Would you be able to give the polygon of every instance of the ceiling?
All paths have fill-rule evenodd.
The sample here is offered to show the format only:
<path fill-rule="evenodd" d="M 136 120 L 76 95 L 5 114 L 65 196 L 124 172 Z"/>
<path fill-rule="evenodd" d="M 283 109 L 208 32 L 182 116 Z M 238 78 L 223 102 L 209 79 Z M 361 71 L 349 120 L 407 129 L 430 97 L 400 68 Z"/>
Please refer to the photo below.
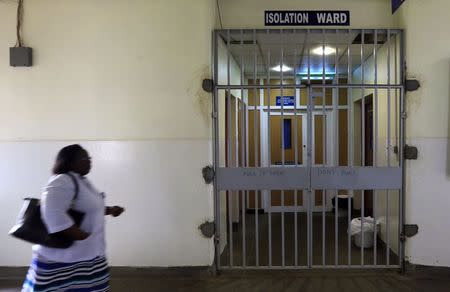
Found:
<path fill-rule="evenodd" d="M 246 77 L 251 78 L 256 70 L 256 77 L 267 76 L 268 68 L 283 65 L 295 69 L 297 75 L 307 74 L 309 65 L 311 75 L 323 74 L 324 69 L 326 74 L 334 74 L 336 64 L 339 77 L 346 77 L 350 66 L 352 71 L 360 66 L 361 60 L 365 60 L 373 54 L 375 46 L 374 30 L 364 33 L 364 44 L 361 44 L 361 31 L 355 29 L 348 32 L 334 31 L 328 32 L 316 31 L 308 33 L 304 31 L 287 31 L 269 30 L 256 32 L 248 31 L 238 31 L 222 32 L 221 36 L 225 43 L 229 47 L 231 55 L 243 70 Z M 337 52 L 325 56 L 311 52 L 316 48 L 331 47 Z M 380 30 L 377 34 L 377 46 L 384 44 L 387 38 L 386 31 Z M 281 73 L 270 68 L 269 73 L 271 78 L 277 78 Z M 294 69 L 283 73 L 283 78 L 292 78 L 294 74 Z M 347 56 L 350 43 L 350 58 Z"/>

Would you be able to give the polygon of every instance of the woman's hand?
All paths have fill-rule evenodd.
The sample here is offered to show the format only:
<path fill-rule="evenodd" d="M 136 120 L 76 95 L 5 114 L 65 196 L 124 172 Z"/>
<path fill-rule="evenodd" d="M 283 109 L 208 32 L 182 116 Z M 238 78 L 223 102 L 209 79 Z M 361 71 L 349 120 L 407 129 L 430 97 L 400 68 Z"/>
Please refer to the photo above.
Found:
<path fill-rule="evenodd" d="M 113 217 L 117 217 L 121 215 L 125 210 L 123 207 L 117 206 L 113 206 L 111 207 L 109 206 L 105 208 L 105 215 L 112 215 Z"/>

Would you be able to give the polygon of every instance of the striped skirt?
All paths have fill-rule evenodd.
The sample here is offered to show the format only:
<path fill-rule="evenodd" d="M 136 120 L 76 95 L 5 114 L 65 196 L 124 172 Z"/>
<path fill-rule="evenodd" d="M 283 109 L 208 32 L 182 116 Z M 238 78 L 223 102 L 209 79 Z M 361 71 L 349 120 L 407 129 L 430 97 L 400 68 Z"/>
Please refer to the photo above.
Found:
<path fill-rule="evenodd" d="M 61 263 L 46 261 L 34 257 L 22 288 L 22 292 L 34 292 L 41 291 L 45 292 L 56 291 L 88 291 L 92 292 L 109 291 L 109 268 L 105 257 L 97 257 L 91 260 L 69 263 Z"/>

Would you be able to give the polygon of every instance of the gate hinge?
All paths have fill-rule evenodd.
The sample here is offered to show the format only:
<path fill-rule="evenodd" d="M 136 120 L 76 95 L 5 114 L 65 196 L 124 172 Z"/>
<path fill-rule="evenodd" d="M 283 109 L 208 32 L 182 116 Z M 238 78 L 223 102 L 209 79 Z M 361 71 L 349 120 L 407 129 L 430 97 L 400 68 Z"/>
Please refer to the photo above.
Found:
<path fill-rule="evenodd" d="M 411 160 L 417 160 L 418 158 L 418 151 L 417 147 L 408 145 L 405 145 L 404 148 L 404 159 Z"/>
<path fill-rule="evenodd" d="M 416 224 L 407 224 L 403 225 L 403 231 L 400 235 L 400 240 L 404 242 L 408 238 L 410 238 L 414 236 L 418 233 L 418 225 Z"/>
<path fill-rule="evenodd" d="M 205 222 L 199 226 L 199 228 L 203 236 L 204 236 L 207 238 L 212 238 L 215 234 L 215 223 L 213 222 Z"/>
<path fill-rule="evenodd" d="M 203 90 L 209 93 L 213 92 L 213 91 L 215 87 L 214 81 L 211 79 L 203 79 L 202 84 L 202 86 Z"/>
<path fill-rule="evenodd" d="M 218 115 L 217 112 L 212 112 L 211 115 L 212 119 L 217 119 Z"/>
<path fill-rule="evenodd" d="M 401 114 L 401 118 L 404 119 L 408 118 L 407 117 L 407 112 L 402 112 Z"/>
<path fill-rule="evenodd" d="M 214 181 L 215 173 L 213 166 L 207 165 L 209 166 L 205 166 L 202 170 L 202 175 L 206 184 L 210 184 Z"/>
<path fill-rule="evenodd" d="M 420 86 L 420 82 L 418 80 L 412 79 L 410 79 L 405 81 L 405 90 L 409 92 L 414 91 L 416 91 Z"/>

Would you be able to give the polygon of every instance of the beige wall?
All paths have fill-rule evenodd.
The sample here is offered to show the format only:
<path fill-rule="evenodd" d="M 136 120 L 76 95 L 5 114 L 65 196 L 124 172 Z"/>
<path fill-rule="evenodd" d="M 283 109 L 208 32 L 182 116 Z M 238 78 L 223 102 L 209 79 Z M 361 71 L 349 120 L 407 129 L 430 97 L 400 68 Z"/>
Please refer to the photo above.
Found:
<path fill-rule="evenodd" d="M 213 220 L 213 199 L 211 186 L 204 183 L 201 174 L 201 167 L 211 163 L 211 96 L 201 89 L 201 79 L 211 76 L 211 35 L 215 20 L 215 3 L 210 0 L 185 1 L 181 0 L 95 0 L 40 0 L 26 1 L 23 32 L 25 43 L 34 49 L 34 66 L 30 68 L 13 68 L 9 66 L 9 47 L 15 44 L 15 29 L 16 1 L 0 1 L 0 145 L 0 204 L 5 212 L 0 212 L 0 266 L 28 265 L 31 257 L 31 245 L 8 237 L 8 231 L 14 223 L 23 197 L 31 195 L 38 197 L 49 176 L 52 163 L 57 151 L 63 146 L 75 142 L 87 148 L 93 158 L 93 172 L 89 175 L 96 187 L 106 193 L 106 203 L 123 205 L 126 209 L 124 215 L 114 220 L 107 219 L 107 244 L 109 261 L 114 266 L 202 266 L 211 265 L 214 253 L 213 241 L 202 236 L 197 227 L 204 222 Z"/>
<path fill-rule="evenodd" d="M 419 153 L 419 160 L 407 162 L 406 187 L 406 223 L 419 224 L 419 233 L 407 241 L 406 254 L 412 263 L 427 265 L 450 266 L 450 249 L 449 245 L 450 237 L 445 230 L 445 222 L 450 220 L 449 208 L 450 204 L 450 114 L 450 34 L 448 29 L 450 25 L 450 1 L 444 0 L 407 0 L 395 15 L 397 26 L 406 30 L 406 58 L 408 69 L 408 77 L 418 79 L 422 87 L 417 91 L 407 94 L 407 110 L 408 116 L 406 124 L 407 143 L 418 147 Z"/>
<path fill-rule="evenodd" d="M 0 127 L 0 141 L 27 140 L 83 139 L 88 140 L 137 140 L 167 138 L 204 139 L 210 137 L 209 107 L 210 95 L 201 91 L 201 79 L 210 75 L 210 64 L 211 32 L 215 5 L 209 0 L 190 1 L 138 0 L 129 1 L 115 0 L 109 1 L 67 0 L 63 1 L 47 0 L 26 1 L 23 33 L 25 44 L 34 48 L 34 68 L 9 68 L 9 52 L 7 48 L 15 43 L 15 16 L 16 6 L 14 1 L 0 1 L 0 8 L 0 105 L 0 123 L 9 127 Z M 171 121 L 170 116 L 177 116 L 177 122 Z"/>

